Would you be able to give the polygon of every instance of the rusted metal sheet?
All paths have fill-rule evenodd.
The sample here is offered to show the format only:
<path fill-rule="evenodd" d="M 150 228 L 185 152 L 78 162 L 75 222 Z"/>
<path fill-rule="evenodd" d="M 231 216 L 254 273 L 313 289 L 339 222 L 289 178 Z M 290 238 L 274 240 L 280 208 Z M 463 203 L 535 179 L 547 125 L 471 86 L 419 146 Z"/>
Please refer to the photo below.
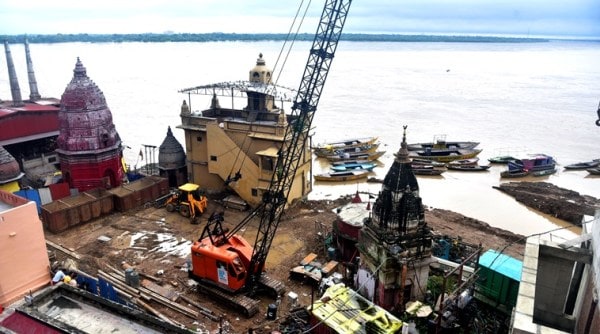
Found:
<path fill-rule="evenodd" d="M 42 219 L 47 229 L 53 233 L 57 233 L 65 230 L 71 227 L 111 213 L 115 210 L 122 212 L 138 207 L 147 203 L 153 203 L 156 198 L 168 193 L 168 179 L 151 176 L 133 182 L 108 191 L 102 188 L 98 188 L 56 201 L 51 202 L 42 206 Z"/>
<path fill-rule="evenodd" d="M 42 206 L 42 219 L 47 229 L 54 233 L 60 232 L 65 230 L 72 226 L 78 225 L 107 214 L 113 212 L 113 195 L 104 189 L 98 188 L 56 201 L 51 202 Z"/>
<path fill-rule="evenodd" d="M 110 190 L 114 197 L 115 210 L 122 212 L 138 207 L 147 203 L 153 203 L 155 199 L 169 192 L 168 185 L 168 179 L 154 176 L 149 176 L 143 178 Z"/>

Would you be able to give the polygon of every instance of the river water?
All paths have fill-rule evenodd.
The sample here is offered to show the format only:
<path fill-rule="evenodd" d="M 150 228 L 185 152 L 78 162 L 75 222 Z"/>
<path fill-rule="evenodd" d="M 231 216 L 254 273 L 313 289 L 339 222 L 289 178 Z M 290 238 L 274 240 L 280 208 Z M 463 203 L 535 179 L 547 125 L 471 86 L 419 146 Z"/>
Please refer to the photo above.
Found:
<path fill-rule="evenodd" d="M 385 153 L 373 177 L 383 178 L 399 148 L 403 125 L 407 125 L 408 143 L 429 141 L 442 133 L 450 141 L 478 141 L 483 152 L 479 156 L 484 164 L 489 157 L 507 154 L 544 153 L 554 156 L 560 165 L 600 158 L 600 128 L 594 125 L 600 94 L 600 42 L 554 41 L 538 43 L 392 43 L 342 41 L 335 56 L 314 121 L 314 143 L 357 137 L 378 136 Z M 296 43 L 284 66 L 281 61 L 274 67 L 282 42 L 258 42 L 162 43 L 71 43 L 30 45 L 39 90 L 43 97 L 60 97 L 72 76 L 77 57 L 81 58 L 89 76 L 104 93 L 118 132 L 126 146 L 125 156 L 128 163 L 135 166 L 141 145 L 160 146 L 170 125 L 178 141 L 184 144 L 179 115 L 181 103 L 188 96 L 178 93 L 180 89 L 224 81 L 246 80 L 260 52 L 276 75 L 282 69 L 277 84 L 297 89 L 308 56 L 309 42 Z M 420 194 L 425 204 L 431 207 L 452 210 L 514 232 L 527 235 L 555 229 L 566 224 L 526 208 L 493 187 L 512 180 L 501 180 L 499 175 L 504 166 L 494 166 L 486 173 L 446 172 L 440 177 L 419 177 Z M 600 178 L 589 176 L 586 171 L 565 171 L 559 166 L 559 173 L 538 179 L 594 197 L 600 197 Z M 316 184 L 310 199 L 331 199 L 358 191 L 377 193 L 382 185 L 364 182 L 356 184 Z M 23 97 L 29 96 L 23 45 L 12 45 L 11 49 Z M 0 98 L 11 99 L 6 71 L 0 74 Z M 193 98 L 192 110 L 205 109 L 209 104 L 209 99 Z M 244 101 L 221 101 L 221 106 L 243 107 Z M 315 173 L 329 168 L 321 160 L 315 160 Z M 554 233 L 556 238 L 571 238 L 573 233 L 562 231 Z"/>

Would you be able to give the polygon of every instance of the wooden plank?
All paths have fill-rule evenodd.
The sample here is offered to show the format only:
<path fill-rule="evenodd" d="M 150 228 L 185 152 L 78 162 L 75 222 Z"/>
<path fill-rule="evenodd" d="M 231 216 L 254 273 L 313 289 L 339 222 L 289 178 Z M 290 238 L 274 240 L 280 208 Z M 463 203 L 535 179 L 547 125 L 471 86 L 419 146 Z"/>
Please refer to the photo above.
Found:
<path fill-rule="evenodd" d="M 309 264 L 314 261 L 317 257 L 317 254 L 313 253 L 309 253 L 300 263 L 301 265 L 305 266 Z"/>
<path fill-rule="evenodd" d="M 211 320 L 217 322 L 221 320 L 219 316 L 215 315 L 213 311 L 205 307 L 190 299 L 189 298 L 182 295 L 183 296 L 180 296 L 184 301 L 193 306 L 201 310 L 199 312 Z"/>
<path fill-rule="evenodd" d="M 198 319 L 199 313 L 191 309 L 174 302 L 172 302 L 166 298 L 150 290 L 140 286 L 140 291 L 145 294 L 151 297 L 156 301 L 181 313 L 193 319 Z"/>
<path fill-rule="evenodd" d="M 145 309 L 159 318 L 170 324 L 174 325 L 181 326 L 180 324 L 169 318 L 155 309 L 153 308 L 148 304 L 136 298 L 132 301 L 141 306 Z"/>
<path fill-rule="evenodd" d="M 99 272 L 98 270 L 98 276 L 108 281 L 116 287 L 127 292 L 128 293 L 137 296 L 141 293 L 136 289 L 128 285 L 123 281 L 111 275 L 100 270 Z"/>
<path fill-rule="evenodd" d="M 193 319 L 197 319 L 201 313 L 181 305 L 177 303 L 172 301 L 156 292 L 141 285 L 138 290 L 141 297 L 147 300 L 150 298 L 155 301 L 180 313 Z M 125 276 L 124 272 L 117 269 L 109 265 L 106 266 L 115 273 L 109 274 L 105 274 L 110 277 L 121 282 L 122 284 L 126 284 L 124 282 Z"/>
<path fill-rule="evenodd" d="M 157 293 L 162 296 L 170 300 L 171 301 L 175 301 L 178 299 L 179 295 L 178 293 L 172 290 L 165 287 L 159 285 L 151 281 L 146 279 L 142 279 L 141 281 L 141 285 L 146 288 Z"/>
<path fill-rule="evenodd" d="M 331 272 L 337 268 L 339 262 L 331 260 L 333 261 L 329 261 L 326 265 L 321 268 L 322 273 L 326 276 L 328 276 Z"/>
<path fill-rule="evenodd" d="M 47 239 L 46 240 L 46 244 L 51 247 L 59 251 L 72 258 L 79 260 L 81 259 L 81 256 L 75 252 L 68 249 L 51 241 Z"/>

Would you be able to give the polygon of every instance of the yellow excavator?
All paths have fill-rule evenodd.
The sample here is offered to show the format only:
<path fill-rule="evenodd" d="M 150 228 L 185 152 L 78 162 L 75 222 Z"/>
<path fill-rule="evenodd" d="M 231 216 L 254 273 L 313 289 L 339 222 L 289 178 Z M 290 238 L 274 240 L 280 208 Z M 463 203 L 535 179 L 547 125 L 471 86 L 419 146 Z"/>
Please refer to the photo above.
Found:
<path fill-rule="evenodd" d="M 178 211 L 183 217 L 189 217 L 192 223 L 196 223 L 196 217 L 198 217 L 207 209 L 207 198 L 201 194 L 199 185 L 191 183 L 187 183 L 178 187 L 166 201 L 165 204 L 167 211 L 171 212 Z"/>

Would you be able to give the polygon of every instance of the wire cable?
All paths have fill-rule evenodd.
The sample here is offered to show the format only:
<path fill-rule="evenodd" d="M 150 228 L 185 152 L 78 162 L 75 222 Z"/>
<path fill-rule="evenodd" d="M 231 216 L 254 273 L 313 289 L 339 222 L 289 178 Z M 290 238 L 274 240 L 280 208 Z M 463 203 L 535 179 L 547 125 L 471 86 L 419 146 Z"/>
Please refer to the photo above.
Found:
<path fill-rule="evenodd" d="M 571 226 L 567 226 L 549 230 L 544 232 L 537 233 L 531 234 L 515 240 L 507 244 L 501 249 L 499 251 L 495 258 L 492 261 L 489 266 L 490 269 L 494 263 L 505 250 L 512 245 L 516 243 L 527 239 L 531 237 L 538 236 L 562 230 L 565 230 L 578 227 L 581 227 L 581 224 L 574 224 Z"/>
<path fill-rule="evenodd" d="M 303 334 L 312 332 L 316 327 L 323 323 L 332 316 L 338 311 L 343 311 L 347 309 L 341 309 L 341 308 L 352 300 L 353 300 L 353 297 L 360 293 L 357 292 L 362 289 L 370 280 L 365 280 L 365 282 L 358 287 L 358 289 L 351 291 L 353 292 L 348 300 L 345 301 L 336 311 L 332 312 L 326 317 L 321 320 L 320 320 L 314 325 L 307 330 L 302 332 Z M 389 259 L 394 259 L 392 258 L 388 258 L 384 261 L 380 264 L 375 270 L 376 274 L 381 268 Z M 313 306 L 311 304 L 311 312 Z"/>
<path fill-rule="evenodd" d="M 291 41 L 281 67 L 275 79 L 274 84 L 277 85 L 279 79 L 285 67 L 289 55 L 293 46 L 294 45 L 299 33 L 299 31 L 303 23 L 309 8 L 311 4 L 311 0 L 309 0 L 305 8 L 304 12 Z M 284 50 L 292 34 L 292 30 L 296 24 L 296 21 L 301 10 L 304 4 L 304 0 L 302 0 L 299 5 L 296 13 L 293 20 L 283 45 L 278 56 L 273 69 L 273 73 L 275 73 Z"/>

